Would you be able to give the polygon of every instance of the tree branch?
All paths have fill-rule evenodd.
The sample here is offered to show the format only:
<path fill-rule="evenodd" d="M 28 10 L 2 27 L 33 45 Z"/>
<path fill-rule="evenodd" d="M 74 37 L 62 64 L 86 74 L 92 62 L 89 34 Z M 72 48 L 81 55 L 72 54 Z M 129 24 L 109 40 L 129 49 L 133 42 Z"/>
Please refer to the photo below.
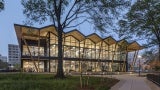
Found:
<path fill-rule="evenodd" d="M 67 27 L 65 28 L 71 28 L 79 26 L 79 25 L 84 23 L 85 22 L 89 20 L 86 19 L 81 22 L 75 25 Z"/>
<path fill-rule="evenodd" d="M 64 29 L 66 25 L 66 22 L 75 15 L 76 15 L 76 12 L 72 14 L 71 16 L 70 15 L 76 4 L 77 4 L 78 0 L 75 0 L 74 4 L 72 6 L 68 12 L 62 25 Z M 76 11 L 78 11 L 78 9 Z M 70 16 L 70 17 L 69 16 Z"/>
<path fill-rule="evenodd" d="M 77 15 L 69 21 L 67 19 L 68 23 L 66 21 L 67 24 L 64 25 L 63 28 L 67 28 L 66 27 L 70 25 L 68 24 L 70 24 L 75 20 L 79 18 L 85 18 L 88 19 L 90 17 L 85 16 L 81 16 L 77 17 L 79 16 Z"/>
<path fill-rule="evenodd" d="M 51 20 L 52 19 L 54 27 L 55 25 L 56 27 L 56 22 L 54 16 L 55 16 L 55 12 L 54 11 L 52 12 L 48 10 L 48 11 L 47 15 L 50 16 Z"/>
<path fill-rule="evenodd" d="M 68 12 L 68 14 L 66 16 L 65 21 L 66 21 L 70 14 L 77 2 L 77 0 L 75 0 L 74 4 L 72 6 Z"/>
<path fill-rule="evenodd" d="M 54 5 L 56 16 L 57 14 L 57 7 L 56 0 L 54 0 L 54 1 L 53 5 L 54 3 L 53 7 Z"/>

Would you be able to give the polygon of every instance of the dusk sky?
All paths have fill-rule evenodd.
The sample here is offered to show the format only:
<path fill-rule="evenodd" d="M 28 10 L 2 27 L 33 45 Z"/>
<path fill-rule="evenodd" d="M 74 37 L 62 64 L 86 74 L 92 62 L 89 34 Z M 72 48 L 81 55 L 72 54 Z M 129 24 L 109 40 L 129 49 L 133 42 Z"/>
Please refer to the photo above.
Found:
<path fill-rule="evenodd" d="M 4 56 L 8 56 L 8 44 L 17 44 L 18 46 L 18 43 L 14 27 L 14 24 L 23 24 L 21 25 L 25 24 L 22 22 L 26 20 L 26 19 L 24 15 L 23 14 L 23 8 L 21 4 L 21 0 L 5 0 L 5 9 L 1 12 L 0 13 L 0 37 L 1 35 L 0 42 L 0 54 L 2 54 Z M 95 30 L 93 30 L 93 25 L 86 23 L 82 24 L 82 25 L 77 27 L 76 29 L 79 29 L 84 35 L 88 35 L 95 32 Z M 52 24 L 50 22 L 46 22 L 46 23 L 40 26 L 36 26 L 34 27 L 39 27 L 39 28 L 44 26 Z M 112 35 L 110 34 L 106 34 L 105 37 Z M 117 39 L 117 36 L 116 38 L 114 34 L 114 38 Z"/>
<path fill-rule="evenodd" d="M 26 20 L 26 19 L 24 15 L 23 14 L 23 9 L 20 1 L 22 0 L 5 0 L 5 9 L 1 12 L 0 13 L 0 34 L 1 38 L 0 39 L 0 54 L 4 55 L 2 56 L 7 56 L 8 54 L 8 44 L 16 44 L 18 45 L 17 39 L 14 27 L 14 24 L 23 24 L 21 25 L 25 24 L 22 22 Z"/>
<path fill-rule="evenodd" d="M 22 22 L 24 19 L 22 12 L 21 3 L 20 5 L 20 0 L 5 0 L 5 11 L 4 9 L 1 13 L 0 11 L 0 38 L 1 36 L 0 41 L 0 54 L 5 55 L 3 56 L 7 56 L 8 54 L 8 44 L 18 44 L 16 36 L 14 29 L 14 23 L 17 23 L 22 24 Z"/>
<path fill-rule="evenodd" d="M 23 24 L 21 25 L 25 24 L 22 22 L 26 20 L 26 19 L 24 15 L 23 14 L 23 8 L 21 4 L 21 0 L 5 0 L 5 9 L 1 12 L 0 13 L 0 37 L 1 35 L 0 42 L 0 54 L 2 54 L 4 56 L 8 56 L 8 44 L 16 44 L 18 45 L 17 39 L 14 27 L 14 24 Z M 84 25 L 83 25 L 77 28 L 78 29 L 82 29 L 80 30 L 83 34 L 87 35 L 90 34 L 94 32 L 95 31 L 90 29 L 92 29 L 91 25 L 87 24 L 86 24 Z M 40 26 L 36 26 L 39 27 L 41 27 L 52 24 L 49 22 L 46 23 Z"/>

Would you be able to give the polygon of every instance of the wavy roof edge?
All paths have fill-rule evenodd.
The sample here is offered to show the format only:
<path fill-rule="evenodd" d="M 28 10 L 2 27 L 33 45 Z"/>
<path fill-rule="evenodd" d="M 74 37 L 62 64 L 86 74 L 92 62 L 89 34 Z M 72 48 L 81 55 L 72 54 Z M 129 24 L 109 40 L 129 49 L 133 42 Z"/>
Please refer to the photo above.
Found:
<path fill-rule="evenodd" d="M 79 33 L 82 37 L 83 36 L 84 39 L 93 37 L 94 36 L 96 37 L 92 40 L 96 43 L 101 40 L 106 41 L 104 40 L 111 39 L 114 41 L 110 44 L 117 43 L 118 43 L 124 40 L 125 41 L 130 45 L 134 43 L 136 43 L 140 46 L 138 47 L 142 47 L 145 48 L 138 43 L 139 42 L 134 41 L 130 43 L 125 39 L 118 40 L 118 41 L 111 36 L 110 36 L 103 38 L 96 33 L 92 33 L 88 35 L 84 35 L 83 33 L 76 29 L 72 29 L 74 30 L 71 30 L 67 32 L 65 32 L 63 31 L 64 34 L 70 34 L 74 32 L 75 32 Z M 20 27 L 33 28 L 31 29 L 41 30 L 47 28 L 52 27 L 56 28 L 55 27 L 54 25 L 50 25 L 44 26 L 40 28 L 35 27 L 31 26 L 29 26 L 18 24 L 14 24 L 14 27 L 19 26 Z M 98 38 L 100 40 L 95 40 L 95 38 Z M 82 38 L 81 40 L 83 40 Z M 56 29 L 56 31 L 57 31 L 57 30 Z"/>
<path fill-rule="evenodd" d="M 96 33 L 92 33 L 88 35 L 86 35 L 81 32 L 77 29 L 74 29 L 66 32 L 62 32 L 65 34 L 68 34 L 73 32 L 76 31 L 86 38 L 90 37 L 91 35 L 95 35 L 99 37 L 101 40 L 105 40 L 106 39 L 111 38 L 116 41 L 118 41 L 111 36 L 108 36 L 104 38 L 103 38 Z M 14 24 L 14 26 L 18 26 L 22 27 L 31 28 L 35 29 L 40 30 L 51 27 L 56 27 L 54 25 L 50 25 L 39 28 L 33 26 L 29 26 L 18 24 Z"/>

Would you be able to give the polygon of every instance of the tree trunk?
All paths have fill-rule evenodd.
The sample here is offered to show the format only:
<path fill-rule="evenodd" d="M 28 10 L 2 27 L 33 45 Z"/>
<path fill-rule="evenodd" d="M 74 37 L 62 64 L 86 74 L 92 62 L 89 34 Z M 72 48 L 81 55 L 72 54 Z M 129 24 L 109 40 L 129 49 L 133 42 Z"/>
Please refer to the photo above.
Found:
<path fill-rule="evenodd" d="M 159 48 L 158 49 L 159 49 L 159 52 L 158 52 L 159 58 L 158 58 L 159 60 L 158 60 L 159 61 L 159 64 L 160 64 L 160 42 L 159 42 Z M 160 65 L 159 66 L 160 66 Z"/>
<path fill-rule="evenodd" d="M 65 78 L 63 70 L 63 54 L 62 43 L 63 41 L 62 36 L 63 30 L 61 25 L 58 25 L 58 31 L 57 29 L 58 33 L 58 65 L 57 72 L 55 77 L 61 79 Z"/>

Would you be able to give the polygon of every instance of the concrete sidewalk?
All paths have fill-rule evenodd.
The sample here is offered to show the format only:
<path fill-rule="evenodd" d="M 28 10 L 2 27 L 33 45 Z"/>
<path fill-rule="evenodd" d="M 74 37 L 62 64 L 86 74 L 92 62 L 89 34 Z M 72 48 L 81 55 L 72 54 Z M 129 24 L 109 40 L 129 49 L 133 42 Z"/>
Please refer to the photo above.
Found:
<path fill-rule="evenodd" d="M 109 90 L 160 90 L 160 87 L 159 87 L 145 78 L 146 77 L 139 77 L 131 75 L 116 75 L 112 76 L 120 80 L 120 82 L 118 83 Z"/>

